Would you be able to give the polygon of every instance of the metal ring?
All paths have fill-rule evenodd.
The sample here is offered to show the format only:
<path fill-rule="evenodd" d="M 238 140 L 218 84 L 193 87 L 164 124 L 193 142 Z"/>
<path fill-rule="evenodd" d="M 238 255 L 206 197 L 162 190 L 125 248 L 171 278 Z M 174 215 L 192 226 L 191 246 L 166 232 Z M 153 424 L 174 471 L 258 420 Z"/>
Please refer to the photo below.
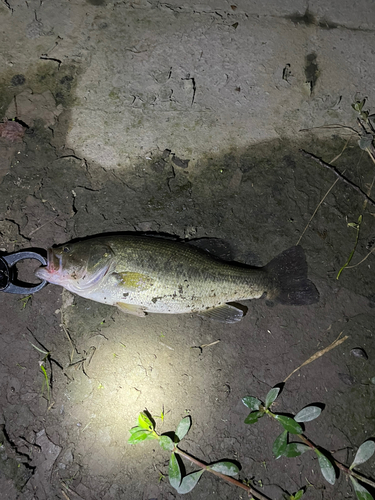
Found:
<path fill-rule="evenodd" d="M 13 265 L 22 260 L 29 259 L 35 259 L 39 261 L 43 266 L 47 265 L 46 259 L 41 255 L 35 252 L 31 251 L 21 251 L 16 253 L 0 257 L 0 261 L 3 261 L 4 265 L 0 267 L 3 277 L 3 281 L 7 280 L 7 284 L 4 288 L 0 288 L 0 291 L 7 293 L 20 294 L 24 294 L 26 295 L 35 293 L 43 288 L 47 283 L 44 279 L 40 284 L 34 285 L 30 284 L 29 286 L 20 286 L 13 283 L 10 279 L 10 270 Z M 5 268 L 1 270 L 1 267 Z"/>

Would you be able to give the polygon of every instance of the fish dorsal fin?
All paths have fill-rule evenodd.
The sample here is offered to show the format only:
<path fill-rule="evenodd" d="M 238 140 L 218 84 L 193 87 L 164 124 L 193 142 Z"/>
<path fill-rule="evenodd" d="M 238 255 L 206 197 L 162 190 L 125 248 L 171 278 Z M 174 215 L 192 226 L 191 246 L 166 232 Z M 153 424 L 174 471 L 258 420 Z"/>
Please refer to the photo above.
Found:
<path fill-rule="evenodd" d="M 235 306 L 225 304 L 220 306 L 203 311 L 198 313 L 199 316 L 212 319 L 220 322 L 227 323 L 233 323 L 237 322 L 241 320 L 243 316 L 243 311 Z"/>
<path fill-rule="evenodd" d="M 140 317 L 142 317 L 146 316 L 146 313 L 144 309 L 140 306 L 119 302 L 117 302 L 116 305 L 122 312 Z"/>
<path fill-rule="evenodd" d="M 149 288 L 153 285 L 153 279 L 147 275 L 141 273 L 135 272 L 130 272 L 124 271 L 126 272 L 116 272 L 112 274 L 118 281 L 118 285 L 123 286 L 126 290 L 133 291 L 140 291 L 145 290 Z"/>

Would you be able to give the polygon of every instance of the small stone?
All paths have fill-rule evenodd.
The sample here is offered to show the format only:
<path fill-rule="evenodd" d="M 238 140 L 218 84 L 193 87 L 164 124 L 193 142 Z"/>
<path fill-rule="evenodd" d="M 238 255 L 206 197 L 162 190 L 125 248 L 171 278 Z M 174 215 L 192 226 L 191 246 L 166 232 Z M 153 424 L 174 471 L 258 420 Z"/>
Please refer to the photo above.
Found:
<path fill-rule="evenodd" d="M 367 354 L 364 350 L 365 349 L 359 348 L 353 348 L 351 351 L 351 353 L 353 356 L 362 358 L 366 360 L 368 359 L 368 355 Z"/>

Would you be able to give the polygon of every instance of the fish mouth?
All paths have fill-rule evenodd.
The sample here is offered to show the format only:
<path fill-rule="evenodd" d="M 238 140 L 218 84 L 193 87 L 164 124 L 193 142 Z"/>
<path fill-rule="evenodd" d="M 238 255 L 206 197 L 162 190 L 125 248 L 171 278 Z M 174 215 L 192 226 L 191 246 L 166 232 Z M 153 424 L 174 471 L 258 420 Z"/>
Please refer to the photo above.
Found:
<path fill-rule="evenodd" d="M 62 268 L 62 257 L 54 253 L 52 248 L 48 248 L 47 253 L 47 265 L 41 267 L 36 270 L 35 274 L 39 279 L 50 281 L 52 276 L 59 273 Z"/>
<path fill-rule="evenodd" d="M 52 248 L 48 248 L 47 253 L 47 271 L 52 274 L 53 274 L 62 270 L 62 255 L 56 255 Z"/>

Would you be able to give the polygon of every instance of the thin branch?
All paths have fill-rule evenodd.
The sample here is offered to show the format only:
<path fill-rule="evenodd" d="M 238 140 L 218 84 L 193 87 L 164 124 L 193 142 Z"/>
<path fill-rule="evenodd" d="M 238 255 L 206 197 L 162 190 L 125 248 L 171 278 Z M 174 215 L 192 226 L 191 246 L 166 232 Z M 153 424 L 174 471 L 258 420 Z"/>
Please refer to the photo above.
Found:
<path fill-rule="evenodd" d="M 60 481 L 60 482 L 64 488 L 66 488 L 67 491 L 72 494 L 78 499 L 83 500 L 83 498 L 73 490 L 66 485 L 63 481 Z M 70 500 L 68 496 L 65 493 L 67 499 L 68 498 Z M 64 494 L 63 490 L 62 491 Z"/>
<path fill-rule="evenodd" d="M 360 481 L 369 485 L 374 488 L 375 488 L 375 482 L 372 481 L 350 469 L 344 465 L 334 459 L 333 460 L 336 466 L 346 474 L 349 476 L 352 476 L 356 478 Z M 314 450 L 318 449 L 317 448 L 313 443 L 304 436 L 301 434 L 297 434 L 297 437 L 307 445 Z"/>
<path fill-rule="evenodd" d="M 312 221 L 320 207 L 328 195 L 340 179 L 336 179 L 336 180 L 328 190 L 319 203 L 307 224 L 298 240 L 297 244 L 298 246 L 302 238 Z M 330 161 L 330 164 L 334 163 L 341 156 L 345 150 L 352 136 L 351 135 L 345 144 L 342 150 L 335 158 Z"/>
<path fill-rule="evenodd" d="M 291 372 L 284 380 L 283 383 L 284 383 L 296 372 L 301 368 L 306 365 L 314 361 L 332 349 L 336 347 L 349 338 L 348 336 L 347 336 L 340 338 L 343 332 L 342 331 L 334 342 L 333 342 L 327 347 L 319 351 L 318 351 L 307 360 L 298 367 Z"/>
<path fill-rule="evenodd" d="M 346 266 L 346 269 L 351 269 L 356 267 L 361 264 L 375 251 L 375 246 L 361 261 L 356 264 L 355 264 L 351 266 Z"/>
<path fill-rule="evenodd" d="M 339 179 L 343 181 L 357 191 L 369 203 L 375 207 L 375 201 L 373 200 L 363 191 L 355 184 L 348 179 L 344 176 L 333 166 L 325 162 L 316 156 L 311 153 L 301 150 L 302 154 L 307 157 L 312 159 L 321 165 L 327 168 L 333 172 Z"/>
<path fill-rule="evenodd" d="M 46 222 L 40 226 L 31 231 L 28 236 L 29 237 L 35 233 L 36 232 L 43 228 L 43 227 L 57 219 L 60 216 L 58 215 L 52 219 Z"/>
<path fill-rule="evenodd" d="M 249 496 L 251 495 L 255 498 L 261 500 L 269 500 L 269 499 L 251 487 L 231 477 L 211 469 L 211 468 L 185 452 L 176 447 L 175 447 L 173 451 L 196 465 L 201 468 L 219 477 L 224 480 L 233 485 L 241 488 L 248 492 Z"/>
<path fill-rule="evenodd" d="M 301 240 L 316 214 L 322 204 L 328 195 L 337 183 L 338 183 L 339 179 L 336 179 L 335 181 L 328 190 L 323 197 L 317 206 L 310 219 L 307 224 L 298 240 L 296 245 L 300 245 L 299 244 Z"/>
<path fill-rule="evenodd" d="M 301 132 L 303 132 L 310 131 L 316 129 L 335 129 L 340 128 L 349 130 L 359 136 L 360 136 L 359 132 L 353 128 L 349 126 L 345 126 L 340 124 L 330 124 L 332 125 L 327 125 L 314 127 L 303 129 L 298 130 Z"/>

